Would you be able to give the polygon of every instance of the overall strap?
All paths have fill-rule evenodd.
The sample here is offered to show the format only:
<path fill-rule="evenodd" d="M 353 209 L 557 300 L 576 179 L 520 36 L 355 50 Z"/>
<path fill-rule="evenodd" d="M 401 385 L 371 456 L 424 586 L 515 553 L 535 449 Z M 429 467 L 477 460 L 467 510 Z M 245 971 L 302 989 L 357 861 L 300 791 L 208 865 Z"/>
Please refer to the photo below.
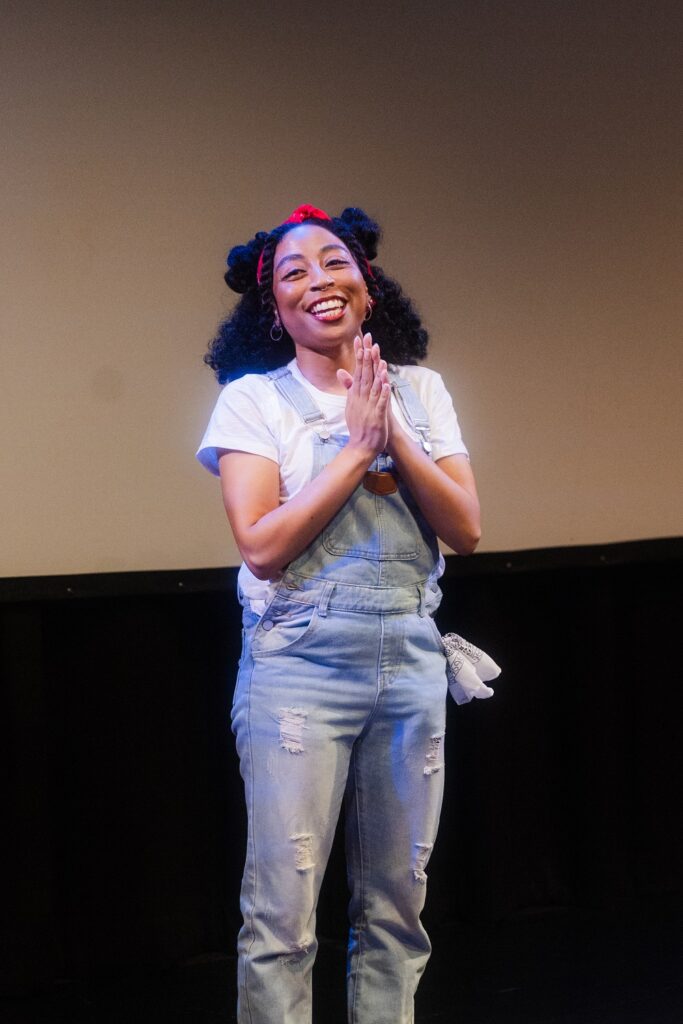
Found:
<path fill-rule="evenodd" d="M 288 367 L 284 366 L 267 373 L 267 378 L 272 381 L 275 387 L 280 394 L 296 411 L 306 425 L 311 426 L 322 440 L 327 440 L 331 435 L 324 415 L 306 389 L 292 374 Z"/>
<path fill-rule="evenodd" d="M 393 392 L 409 425 L 418 435 L 422 448 L 430 456 L 433 448 L 430 441 L 430 427 L 428 415 L 425 409 L 411 384 L 406 379 L 402 378 L 393 370 L 389 370 L 389 376 Z"/>

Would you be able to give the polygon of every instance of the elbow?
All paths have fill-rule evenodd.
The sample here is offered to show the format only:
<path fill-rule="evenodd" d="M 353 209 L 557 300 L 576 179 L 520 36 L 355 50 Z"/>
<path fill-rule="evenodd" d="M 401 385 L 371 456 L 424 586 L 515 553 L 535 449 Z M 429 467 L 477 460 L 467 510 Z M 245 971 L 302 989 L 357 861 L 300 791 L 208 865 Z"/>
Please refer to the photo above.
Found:
<path fill-rule="evenodd" d="M 282 567 L 281 565 L 274 564 L 273 560 L 268 558 L 265 552 L 241 550 L 242 556 L 247 567 L 256 578 L 262 581 L 269 581 L 278 575 Z"/>
<path fill-rule="evenodd" d="M 252 562 L 245 560 L 245 563 L 253 576 L 262 581 L 269 581 L 272 575 L 270 571 L 257 566 Z"/>
<path fill-rule="evenodd" d="M 277 552 L 272 550 L 271 544 L 265 543 L 257 536 L 252 536 L 247 532 L 236 539 L 241 556 L 246 566 L 255 577 L 262 581 L 269 581 L 278 575 L 283 566 L 281 559 L 277 559 Z"/>
<path fill-rule="evenodd" d="M 462 556 L 470 555 L 474 553 L 478 544 L 479 538 L 473 539 L 466 544 L 462 545 L 457 553 Z"/>
<path fill-rule="evenodd" d="M 481 538 L 481 530 L 478 525 L 474 525 L 466 531 L 461 531 L 456 539 L 456 542 L 452 545 L 455 552 L 459 555 L 464 556 L 472 554 L 476 549 Z"/>
<path fill-rule="evenodd" d="M 243 555 L 245 563 L 250 572 L 258 579 L 262 581 L 269 581 L 278 571 L 276 567 L 272 567 L 268 562 L 261 561 L 257 558 L 249 557 Z"/>

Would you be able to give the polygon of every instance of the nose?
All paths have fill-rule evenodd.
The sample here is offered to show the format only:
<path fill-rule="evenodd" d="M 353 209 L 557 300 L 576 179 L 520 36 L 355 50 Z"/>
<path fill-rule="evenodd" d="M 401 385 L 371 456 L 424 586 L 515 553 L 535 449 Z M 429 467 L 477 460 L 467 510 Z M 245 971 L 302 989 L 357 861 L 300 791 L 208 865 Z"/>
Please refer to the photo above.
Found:
<path fill-rule="evenodd" d="M 314 290 L 324 290 L 332 285 L 334 282 L 329 273 L 322 267 L 317 267 L 312 272 L 312 281 L 311 288 Z"/>

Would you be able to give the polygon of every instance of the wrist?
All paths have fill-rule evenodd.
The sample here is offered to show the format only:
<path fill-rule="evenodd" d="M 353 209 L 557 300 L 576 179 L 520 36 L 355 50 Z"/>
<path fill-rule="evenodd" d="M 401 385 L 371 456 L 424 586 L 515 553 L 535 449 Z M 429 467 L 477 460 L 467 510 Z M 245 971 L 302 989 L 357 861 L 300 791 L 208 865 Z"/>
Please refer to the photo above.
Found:
<path fill-rule="evenodd" d="M 416 447 L 416 443 L 410 437 L 396 422 L 393 429 L 389 432 L 387 444 L 387 451 L 390 456 L 397 461 L 401 459 L 401 455 Z"/>
<path fill-rule="evenodd" d="M 358 440 L 349 440 L 345 446 L 339 457 L 345 456 L 349 463 L 349 467 L 352 471 L 355 469 L 359 471 L 365 472 L 375 459 L 378 453 L 374 448 L 363 442 Z"/>

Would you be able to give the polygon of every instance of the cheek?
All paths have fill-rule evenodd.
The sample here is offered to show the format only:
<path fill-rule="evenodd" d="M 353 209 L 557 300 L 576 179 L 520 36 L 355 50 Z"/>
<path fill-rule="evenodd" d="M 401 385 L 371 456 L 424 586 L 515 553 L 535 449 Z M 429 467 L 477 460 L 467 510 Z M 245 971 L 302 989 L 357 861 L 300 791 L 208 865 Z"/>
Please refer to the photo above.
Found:
<path fill-rule="evenodd" d="M 280 287 L 274 289 L 273 293 L 274 303 L 276 307 L 281 313 L 286 315 L 287 311 L 295 308 L 300 300 L 300 297 L 295 289 L 286 287 Z"/>
<path fill-rule="evenodd" d="M 365 304 L 369 298 L 369 294 L 367 286 L 362 274 L 358 270 L 355 282 L 355 289 L 359 296 L 361 301 Z"/>
<path fill-rule="evenodd" d="M 277 309 L 281 323 L 291 336 L 300 334 L 308 318 L 306 313 L 301 309 L 300 302 L 296 300 L 292 301 L 291 296 L 281 294 L 280 297 L 276 297 Z"/>

